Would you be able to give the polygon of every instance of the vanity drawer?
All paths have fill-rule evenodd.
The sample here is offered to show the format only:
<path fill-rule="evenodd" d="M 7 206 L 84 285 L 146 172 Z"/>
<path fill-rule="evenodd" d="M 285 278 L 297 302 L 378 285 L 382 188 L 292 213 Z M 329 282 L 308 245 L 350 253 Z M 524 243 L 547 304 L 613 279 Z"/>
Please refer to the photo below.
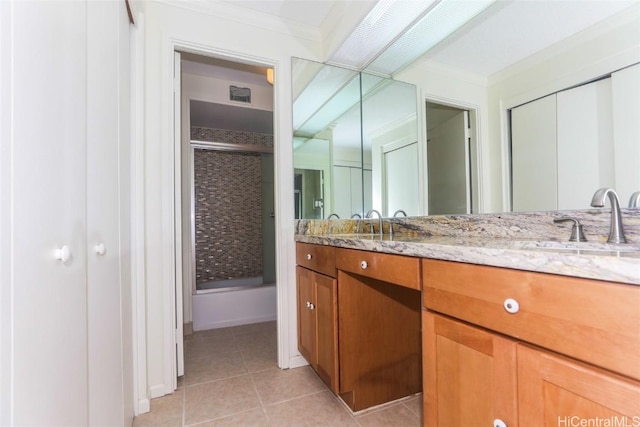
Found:
<path fill-rule="evenodd" d="M 640 380 L 640 286 L 630 285 L 564 276 L 445 261 L 423 259 L 422 263 L 423 289 L 423 305 L 427 308 L 602 367 Z"/>
<path fill-rule="evenodd" d="M 336 264 L 338 269 L 349 272 L 399 285 L 417 290 L 421 289 L 420 282 L 421 278 L 420 273 L 420 259 L 412 257 L 357 250 L 340 248 L 336 248 Z"/>
<path fill-rule="evenodd" d="M 337 276 L 335 260 L 335 247 L 329 246 L 296 242 L 296 264 L 317 272 L 333 277 Z"/>

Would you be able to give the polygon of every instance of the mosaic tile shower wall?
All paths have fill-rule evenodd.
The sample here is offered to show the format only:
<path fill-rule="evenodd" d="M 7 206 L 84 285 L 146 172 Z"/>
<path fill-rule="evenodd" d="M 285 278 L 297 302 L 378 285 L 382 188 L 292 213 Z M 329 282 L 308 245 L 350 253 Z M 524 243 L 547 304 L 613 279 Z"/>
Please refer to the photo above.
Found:
<path fill-rule="evenodd" d="M 261 155 L 256 153 L 240 153 L 200 149 L 195 149 L 194 154 L 195 245 L 196 261 L 196 286 L 210 281 L 256 277 L 261 276 L 263 271 L 263 257 L 261 211 L 262 202 L 261 185 Z"/>

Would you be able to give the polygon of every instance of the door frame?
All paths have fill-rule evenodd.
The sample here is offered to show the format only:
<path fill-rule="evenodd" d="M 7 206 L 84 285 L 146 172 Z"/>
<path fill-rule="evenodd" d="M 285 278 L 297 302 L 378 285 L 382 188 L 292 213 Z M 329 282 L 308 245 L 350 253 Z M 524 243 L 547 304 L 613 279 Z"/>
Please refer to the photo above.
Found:
<path fill-rule="evenodd" d="M 181 162 L 181 139 L 177 132 L 175 120 L 180 120 L 180 113 L 174 115 L 173 106 L 174 77 L 172 72 L 165 72 L 163 78 L 163 115 L 165 119 L 166 127 L 163 132 L 169 143 L 162 144 L 162 170 L 172 172 L 163 175 L 162 190 L 162 228 L 166 234 L 162 249 L 163 269 L 163 318 L 164 354 L 163 363 L 165 394 L 173 392 L 177 387 L 176 352 L 176 336 L 174 326 L 176 319 L 176 293 L 183 293 L 183 281 L 181 270 L 182 253 L 178 251 L 180 244 L 177 236 L 181 236 L 182 218 L 182 202 L 176 197 L 180 194 L 182 169 Z M 276 88 L 279 64 L 276 60 L 227 51 L 170 37 L 165 44 L 163 54 L 164 70 L 174 70 L 174 52 L 180 52 L 219 58 L 231 61 L 273 68 L 276 79 L 274 83 L 274 107 L 273 111 L 274 131 L 274 168 L 278 166 L 277 131 L 278 127 L 277 94 Z M 287 292 L 284 285 L 280 283 L 277 287 L 278 323 L 278 367 L 289 368 L 289 356 L 286 344 L 288 325 L 286 314 Z M 286 247 L 278 243 L 278 237 L 281 233 L 280 221 L 276 221 L 276 283 L 282 280 L 283 275 L 278 273 L 286 271 Z M 274 194 L 277 212 L 285 196 L 276 184 Z M 275 169 L 276 181 L 278 173 Z"/>

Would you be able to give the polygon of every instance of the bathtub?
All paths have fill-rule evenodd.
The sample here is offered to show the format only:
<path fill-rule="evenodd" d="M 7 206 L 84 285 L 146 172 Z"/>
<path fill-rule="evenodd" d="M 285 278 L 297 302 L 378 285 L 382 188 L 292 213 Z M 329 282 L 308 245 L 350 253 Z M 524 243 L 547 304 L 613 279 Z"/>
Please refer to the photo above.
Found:
<path fill-rule="evenodd" d="M 211 282 L 202 286 L 209 289 L 201 289 L 192 295 L 192 304 L 193 330 L 196 331 L 276 320 L 277 314 L 276 283 L 264 284 L 261 279 L 255 278 L 251 279 Z"/>

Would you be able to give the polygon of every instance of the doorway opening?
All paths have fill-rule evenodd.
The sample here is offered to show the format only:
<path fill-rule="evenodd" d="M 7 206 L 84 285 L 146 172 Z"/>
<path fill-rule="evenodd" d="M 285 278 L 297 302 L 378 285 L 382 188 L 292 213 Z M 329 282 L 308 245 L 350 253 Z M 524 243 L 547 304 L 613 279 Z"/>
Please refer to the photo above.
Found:
<path fill-rule="evenodd" d="M 189 336 L 195 332 L 265 322 L 276 322 L 277 312 L 274 183 L 274 146 L 273 83 L 268 81 L 269 67 L 196 54 L 176 52 L 180 80 L 176 108 L 179 112 L 180 136 L 180 241 L 182 245 L 182 304 L 184 340 L 184 354 L 189 355 Z M 185 372 L 179 364 L 189 360 L 182 356 L 179 342 L 177 347 L 178 375 Z"/>
<path fill-rule="evenodd" d="M 427 174 L 428 188 L 428 215 L 470 214 L 479 212 L 478 169 L 478 145 L 476 127 L 476 110 L 464 107 L 427 100 L 426 107 Z"/>

